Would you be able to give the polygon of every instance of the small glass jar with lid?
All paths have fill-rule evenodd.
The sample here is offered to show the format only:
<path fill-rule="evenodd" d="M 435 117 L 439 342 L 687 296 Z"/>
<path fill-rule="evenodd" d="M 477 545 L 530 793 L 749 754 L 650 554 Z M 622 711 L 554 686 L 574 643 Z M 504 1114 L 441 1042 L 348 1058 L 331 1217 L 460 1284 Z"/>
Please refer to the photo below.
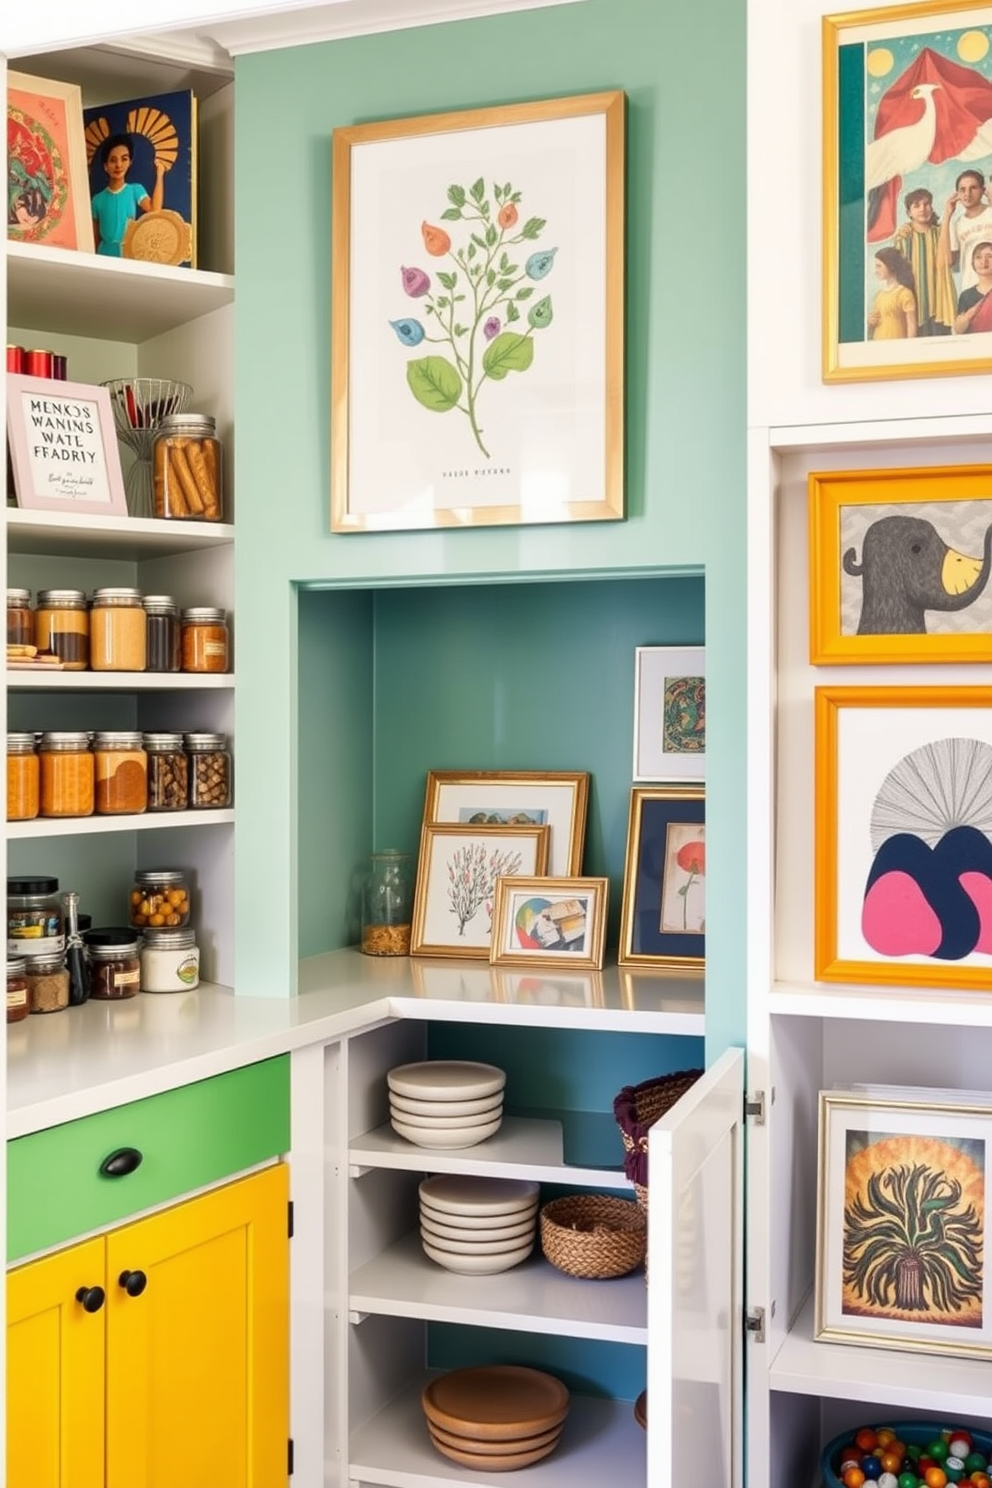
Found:
<path fill-rule="evenodd" d="M 191 990 L 199 985 L 199 952 L 193 928 L 159 929 L 150 928 L 143 931 L 140 951 L 141 971 L 141 991 L 149 993 L 165 993 Z"/>
<path fill-rule="evenodd" d="M 156 672 L 177 672 L 181 671 L 180 628 L 178 606 L 169 595 L 144 596 L 142 601 L 146 616 L 146 670 Z"/>
<path fill-rule="evenodd" d="M 40 769 L 34 733 L 8 733 L 7 738 L 7 821 L 31 820 L 38 816 L 40 808 Z"/>
<path fill-rule="evenodd" d="M 90 657 L 92 669 L 100 671 L 145 671 L 147 657 L 146 618 L 140 590 L 129 587 L 109 587 L 95 590 L 92 596 L 90 611 Z"/>
<path fill-rule="evenodd" d="M 223 514 L 222 485 L 222 448 L 216 433 L 216 421 L 212 415 L 189 412 L 166 415 L 160 422 L 155 438 L 153 451 L 154 515 L 161 518 L 180 518 L 188 520 L 221 521 Z"/>
<path fill-rule="evenodd" d="M 90 653 L 90 616 L 85 592 L 75 589 L 47 589 L 38 591 L 35 615 L 35 643 L 40 651 L 52 653 L 59 657 L 65 670 L 75 671 L 88 669 Z"/>
<path fill-rule="evenodd" d="M 362 889 L 362 926 L 361 949 L 365 954 L 381 956 L 404 956 L 409 954 L 411 931 L 413 880 L 410 855 L 393 848 L 371 854 Z"/>
<path fill-rule="evenodd" d="M 183 672 L 198 673 L 222 673 L 229 669 L 229 632 L 225 610 L 218 608 L 202 606 L 183 609 L 181 613 L 181 663 Z"/>
<path fill-rule="evenodd" d="M 25 973 L 25 961 L 21 958 L 15 957 L 7 959 L 7 1024 L 18 1022 L 28 1017 L 29 1009 L 28 983 Z"/>
<path fill-rule="evenodd" d="M 7 588 L 7 645 L 28 646 L 34 645 L 35 618 L 30 602 L 30 590 L 17 588 Z"/>
<path fill-rule="evenodd" d="M 96 732 L 92 744 L 95 766 L 95 809 L 97 814 L 122 814 L 143 813 L 147 808 L 148 791 L 147 782 L 147 757 L 141 733 L 125 731 Z"/>
<path fill-rule="evenodd" d="M 148 780 L 148 811 L 153 812 L 181 811 L 187 809 L 189 804 L 188 761 L 183 745 L 183 736 L 179 733 L 153 732 L 142 735 L 147 758 Z"/>
<path fill-rule="evenodd" d="M 29 1012 L 40 1014 L 61 1011 L 69 1006 L 70 977 L 63 955 L 50 956 L 25 956 L 25 972 L 28 988 Z"/>
<path fill-rule="evenodd" d="M 90 998 L 96 1000 L 122 1000 L 136 996 L 140 988 L 140 965 L 137 935 L 132 929 L 116 928 L 92 929 L 83 933 Z"/>
<path fill-rule="evenodd" d="M 156 870 L 137 870 L 129 900 L 129 921 L 131 925 L 142 930 L 186 927 L 190 917 L 190 892 L 186 874 L 180 869 L 160 869 Z"/>
<path fill-rule="evenodd" d="M 38 876 L 34 877 L 8 877 L 7 882 L 7 956 L 48 956 L 65 955 L 65 933 L 62 903 L 58 893 L 58 878 Z"/>
<path fill-rule="evenodd" d="M 189 806 L 194 809 L 216 809 L 230 807 L 232 799 L 232 761 L 225 734 L 218 733 L 193 732 L 184 734 L 184 743 L 190 760 Z"/>
<path fill-rule="evenodd" d="M 51 731 L 43 734 L 39 743 L 40 781 L 40 816 L 45 817 L 78 817 L 93 815 L 95 803 L 94 759 L 88 733 L 79 731 Z"/>

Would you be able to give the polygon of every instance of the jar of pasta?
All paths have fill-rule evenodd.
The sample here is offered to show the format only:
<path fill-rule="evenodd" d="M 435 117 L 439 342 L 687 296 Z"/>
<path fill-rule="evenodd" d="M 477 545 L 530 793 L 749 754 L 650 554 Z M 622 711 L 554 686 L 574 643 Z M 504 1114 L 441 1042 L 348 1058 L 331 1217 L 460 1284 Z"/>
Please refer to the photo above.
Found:
<path fill-rule="evenodd" d="M 79 817 L 93 815 L 95 803 L 94 759 L 88 733 L 75 731 L 52 731 L 43 734 L 39 746 L 40 778 L 40 816 L 45 817 Z"/>
<path fill-rule="evenodd" d="M 187 926 L 190 916 L 190 899 L 189 888 L 185 873 L 178 869 L 136 871 L 129 901 L 129 923 L 137 928 L 169 929 Z"/>
<path fill-rule="evenodd" d="M 34 613 L 30 605 L 30 591 L 26 589 L 7 588 L 7 645 L 29 646 L 34 644 Z"/>
<path fill-rule="evenodd" d="M 224 609 L 209 607 L 192 607 L 181 610 L 181 654 L 183 671 L 194 673 L 221 673 L 228 671 L 229 653 L 229 632 Z"/>
<path fill-rule="evenodd" d="M 177 606 L 171 596 L 144 596 L 142 601 L 146 616 L 146 670 L 157 672 L 177 672 L 181 671 L 180 626 Z"/>
<path fill-rule="evenodd" d="M 91 668 L 102 671 L 145 671 L 147 658 L 146 619 L 140 591 L 129 587 L 98 588 L 92 595 L 90 620 Z"/>
<path fill-rule="evenodd" d="M 90 639 L 90 625 L 89 612 L 85 592 L 73 589 L 50 589 L 38 591 L 35 618 L 35 643 L 40 651 L 54 653 L 62 662 L 64 669 L 73 671 L 87 669 L 89 665 Z"/>
<path fill-rule="evenodd" d="M 153 812 L 183 811 L 187 809 L 189 802 L 188 779 L 188 760 L 183 745 L 182 735 L 178 733 L 155 732 L 142 735 L 147 757 L 148 779 L 148 811 Z"/>
<path fill-rule="evenodd" d="M 232 804 L 232 761 L 225 734 L 195 732 L 183 735 L 190 764 L 190 808 L 226 808 Z"/>
<path fill-rule="evenodd" d="M 30 820 L 38 817 L 40 806 L 40 779 L 39 762 L 33 733 L 8 733 L 7 738 L 7 819 L 13 821 Z"/>
<path fill-rule="evenodd" d="M 144 812 L 147 808 L 148 795 L 147 776 L 147 757 L 141 732 L 96 732 L 93 741 L 93 752 L 95 764 L 95 809 L 98 814 L 124 814 Z"/>
<path fill-rule="evenodd" d="M 85 946 L 90 999 L 99 1000 L 120 1000 L 135 997 L 140 989 L 140 967 L 137 936 L 133 930 L 121 928 L 87 930 L 82 937 Z"/>
<path fill-rule="evenodd" d="M 153 447 L 154 515 L 161 518 L 218 521 L 222 519 L 222 449 L 216 434 L 216 420 L 210 415 L 188 412 L 166 415 L 160 422 Z"/>

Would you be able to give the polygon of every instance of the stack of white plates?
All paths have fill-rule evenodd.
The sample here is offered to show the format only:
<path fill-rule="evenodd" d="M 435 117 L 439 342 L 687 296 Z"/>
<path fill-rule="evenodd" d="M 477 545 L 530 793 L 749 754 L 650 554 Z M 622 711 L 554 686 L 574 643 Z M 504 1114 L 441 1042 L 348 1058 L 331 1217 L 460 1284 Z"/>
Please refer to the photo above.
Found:
<path fill-rule="evenodd" d="M 421 1239 L 426 1256 L 447 1269 L 461 1274 L 486 1275 L 506 1271 L 526 1260 L 535 1244 L 540 1186 L 536 1182 L 482 1178 L 469 1175 L 436 1175 L 423 1180 L 419 1187 Z"/>
<path fill-rule="evenodd" d="M 502 1119 L 503 1095 L 506 1079 L 505 1072 L 494 1066 L 477 1062 L 437 1060 L 401 1065 L 387 1073 L 391 1124 L 399 1135 L 418 1146 L 436 1149 L 459 1149 L 476 1145 L 498 1132 Z"/>

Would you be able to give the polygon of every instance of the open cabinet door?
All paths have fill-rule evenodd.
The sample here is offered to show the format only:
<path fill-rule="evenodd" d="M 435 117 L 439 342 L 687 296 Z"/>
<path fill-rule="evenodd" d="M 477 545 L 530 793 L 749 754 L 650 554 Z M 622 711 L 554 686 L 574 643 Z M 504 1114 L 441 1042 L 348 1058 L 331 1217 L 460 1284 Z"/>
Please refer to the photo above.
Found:
<path fill-rule="evenodd" d="M 664 1117 L 652 1127 L 649 1135 L 648 1348 L 648 1484 L 659 1485 L 690 1481 L 711 1488 L 739 1488 L 742 1482 L 743 1246 L 743 1051 L 733 1048 L 722 1055 Z"/>

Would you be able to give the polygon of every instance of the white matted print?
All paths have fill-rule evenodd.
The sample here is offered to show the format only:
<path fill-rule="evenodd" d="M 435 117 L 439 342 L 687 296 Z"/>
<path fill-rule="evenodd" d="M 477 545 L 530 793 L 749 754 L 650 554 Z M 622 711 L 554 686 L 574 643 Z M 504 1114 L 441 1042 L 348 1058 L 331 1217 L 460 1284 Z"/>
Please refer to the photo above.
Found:
<path fill-rule="evenodd" d="M 547 825 L 508 825 L 478 826 L 466 824 L 424 824 L 421 836 L 411 938 L 411 954 L 489 958 L 497 880 L 503 876 L 544 874 L 547 859 L 549 832 Z"/>
<path fill-rule="evenodd" d="M 494 965 L 578 966 L 596 970 L 602 967 L 609 883 L 607 878 L 532 878 L 504 876 L 497 881 L 490 958 Z"/>
<path fill-rule="evenodd" d="M 635 687 L 633 781 L 702 780 L 705 776 L 705 647 L 674 647 L 644 646 L 635 649 Z"/>
<path fill-rule="evenodd" d="M 589 772 L 466 771 L 442 770 L 428 772 L 423 823 L 548 825 L 550 833 L 547 872 L 556 878 L 581 874 L 589 787 Z"/>
<path fill-rule="evenodd" d="M 127 510 L 119 451 L 109 393 L 102 387 L 7 373 L 7 424 L 17 503 L 21 508 L 126 516 Z"/>

